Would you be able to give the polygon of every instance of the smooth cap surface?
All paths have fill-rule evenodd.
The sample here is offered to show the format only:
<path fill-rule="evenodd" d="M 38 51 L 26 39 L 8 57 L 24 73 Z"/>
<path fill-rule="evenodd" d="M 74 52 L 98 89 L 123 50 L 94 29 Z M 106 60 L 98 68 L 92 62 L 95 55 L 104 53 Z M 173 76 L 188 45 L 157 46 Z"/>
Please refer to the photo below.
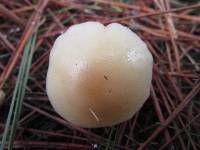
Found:
<path fill-rule="evenodd" d="M 77 125 L 84 127 L 91 128 L 109 126 L 122 122 L 131 118 L 141 107 L 149 95 L 150 87 L 152 76 L 152 67 L 153 61 L 151 53 L 149 52 L 145 43 L 134 33 L 126 27 L 116 23 L 113 23 L 105 26 L 97 22 L 87 22 L 71 26 L 68 30 L 57 38 L 51 51 L 48 71 L 47 76 L 47 93 L 50 101 L 55 110 L 65 119 Z"/>

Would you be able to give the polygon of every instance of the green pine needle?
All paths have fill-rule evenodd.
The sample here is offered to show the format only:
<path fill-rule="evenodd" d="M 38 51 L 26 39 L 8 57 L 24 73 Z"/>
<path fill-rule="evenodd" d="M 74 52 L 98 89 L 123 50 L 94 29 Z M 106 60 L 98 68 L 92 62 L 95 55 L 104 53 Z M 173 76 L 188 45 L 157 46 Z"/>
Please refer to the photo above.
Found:
<path fill-rule="evenodd" d="M 115 131 L 115 127 L 113 127 L 115 126 L 111 127 L 111 131 L 110 131 L 107 144 L 105 150 L 109 150 L 110 148 L 111 145 L 112 147 L 112 137 L 114 133 L 115 135 L 114 129 Z"/>
<path fill-rule="evenodd" d="M 29 70 L 31 66 L 32 59 L 34 46 L 35 46 L 36 37 L 36 33 L 31 36 L 24 49 L 24 51 L 20 66 L 19 72 L 15 88 L 13 94 L 11 105 L 10 107 L 8 116 L 4 132 L 1 145 L 0 150 L 3 150 L 5 146 L 7 141 L 8 141 L 8 149 L 12 149 L 13 144 L 15 136 L 17 129 L 18 122 L 20 115 L 22 107 L 23 100 L 25 93 L 26 85 L 28 80 Z"/>

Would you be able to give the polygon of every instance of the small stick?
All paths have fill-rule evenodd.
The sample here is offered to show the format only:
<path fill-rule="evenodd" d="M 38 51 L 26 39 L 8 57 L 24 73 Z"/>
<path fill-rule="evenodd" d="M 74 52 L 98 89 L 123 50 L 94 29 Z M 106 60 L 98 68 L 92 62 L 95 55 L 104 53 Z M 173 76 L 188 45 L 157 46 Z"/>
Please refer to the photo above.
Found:
<path fill-rule="evenodd" d="M 96 120 L 98 123 L 100 121 L 98 117 L 94 111 L 90 108 L 89 109 L 89 110 Z"/>

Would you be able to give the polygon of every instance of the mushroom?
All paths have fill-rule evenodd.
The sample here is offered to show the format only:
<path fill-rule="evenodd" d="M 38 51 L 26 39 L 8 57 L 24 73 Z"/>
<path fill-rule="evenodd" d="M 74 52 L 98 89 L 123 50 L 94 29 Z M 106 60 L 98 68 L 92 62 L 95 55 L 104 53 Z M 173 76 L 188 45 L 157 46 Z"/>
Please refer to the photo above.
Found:
<path fill-rule="evenodd" d="M 118 23 L 112 23 L 106 26 L 105 26 L 98 22 L 87 22 L 71 26 L 68 30 L 57 38 L 51 51 L 48 71 L 47 76 L 47 93 L 50 101 L 57 113 L 67 120 L 74 124 L 82 127 L 91 128 L 111 126 L 129 119 L 139 110 L 149 95 L 150 91 L 150 86 L 152 78 L 152 72 L 153 58 L 146 45 L 139 37 L 128 28 Z"/>

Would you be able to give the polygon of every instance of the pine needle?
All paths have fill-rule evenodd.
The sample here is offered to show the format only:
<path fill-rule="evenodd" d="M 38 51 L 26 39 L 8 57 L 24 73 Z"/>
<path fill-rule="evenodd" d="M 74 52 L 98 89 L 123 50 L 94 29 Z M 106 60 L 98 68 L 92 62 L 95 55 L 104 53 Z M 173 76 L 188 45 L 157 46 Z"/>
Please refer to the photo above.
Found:
<path fill-rule="evenodd" d="M 2 144 L 1 145 L 0 150 L 3 150 L 5 146 L 7 141 L 8 141 L 8 149 L 12 149 L 12 147 L 16 132 L 21 111 L 22 107 L 23 100 L 25 93 L 26 85 L 28 80 L 29 70 L 31 65 L 33 53 L 33 50 L 35 45 L 36 37 L 36 33 L 31 36 L 24 49 L 24 51 L 20 66 L 19 72 L 15 88 L 13 94 L 11 105 L 9 111 L 5 128 L 2 140 Z"/>
<path fill-rule="evenodd" d="M 111 127 L 111 131 L 110 131 L 107 144 L 105 150 L 109 150 L 110 146 L 112 146 L 112 137 L 114 133 L 115 135 L 114 129 L 115 131 L 115 127 L 113 127 L 115 126 Z"/>

